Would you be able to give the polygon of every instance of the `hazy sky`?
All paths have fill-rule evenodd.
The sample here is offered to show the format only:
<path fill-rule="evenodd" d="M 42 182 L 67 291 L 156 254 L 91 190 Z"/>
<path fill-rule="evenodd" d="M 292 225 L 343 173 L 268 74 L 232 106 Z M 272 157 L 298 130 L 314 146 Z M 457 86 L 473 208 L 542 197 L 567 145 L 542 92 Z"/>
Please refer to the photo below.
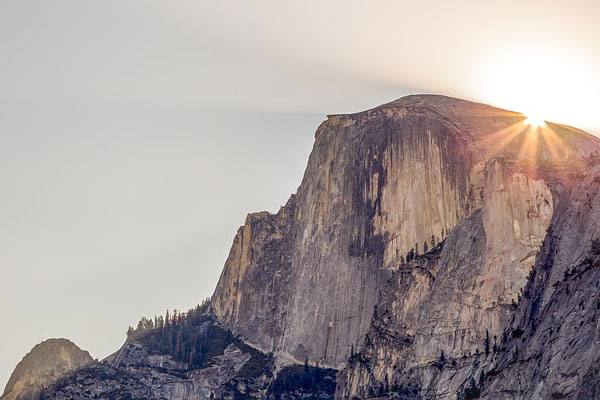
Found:
<path fill-rule="evenodd" d="M 0 314 L 5 322 L 0 332 L 0 392 L 14 366 L 33 345 L 48 337 L 68 337 L 97 358 L 103 358 L 122 344 L 127 326 L 169 308 L 187 309 L 212 293 L 236 230 L 249 211 L 278 209 L 299 184 L 318 124 L 330 113 L 359 111 L 410 93 L 435 92 L 487 102 L 600 133 L 600 1 L 588 1 L 328 1 L 100 1 L 0 0 Z"/>

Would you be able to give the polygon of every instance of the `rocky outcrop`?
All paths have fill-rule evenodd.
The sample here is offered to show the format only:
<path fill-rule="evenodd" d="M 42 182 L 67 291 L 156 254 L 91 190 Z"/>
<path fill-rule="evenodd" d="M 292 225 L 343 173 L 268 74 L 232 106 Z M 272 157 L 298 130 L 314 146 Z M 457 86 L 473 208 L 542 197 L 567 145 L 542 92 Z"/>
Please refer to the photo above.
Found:
<path fill-rule="evenodd" d="M 298 362 L 305 359 L 343 369 L 352 349 L 360 348 L 369 329 L 374 307 L 379 303 L 384 283 L 411 250 L 423 250 L 424 244 L 445 239 L 459 224 L 479 212 L 484 238 L 481 260 L 471 260 L 470 281 L 462 283 L 466 292 L 454 288 L 452 279 L 444 288 L 456 293 L 456 315 L 438 320 L 454 341 L 454 329 L 469 337 L 465 345 L 451 351 L 462 353 L 475 350 L 475 344 L 486 330 L 499 335 L 509 305 L 516 301 L 525 284 L 553 213 L 555 188 L 540 175 L 540 163 L 554 163 L 586 157 L 600 148 L 589 134 L 558 125 L 549 125 L 547 136 L 527 126 L 522 115 L 478 104 L 440 96 L 410 96 L 362 113 L 330 116 L 319 128 L 302 184 L 286 205 L 275 216 L 265 212 L 250 215 L 238 232 L 212 300 L 212 310 L 225 325 L 266 351 L 272 351 L 281 358 Z M 442 273 L 454 274 L 450 265 L 458 261 L 444 259 Z M 482 311 L 461 311 L 467 295 L 466 306 Z M 421 361 L 432 359 L 433 354 L 424 354 Z M 446 300 L 438 297 L 427 303 Z"/>
<path fill-rule="evenodd" d="M 69 373 L 93 364 L 94 361 L 87 351 L 82 350 L 69 340 L 65 339 L 48 339 L 34 347 L 21 361 L 16 367 L 8 382 L 1 398 L 5 400 L 34 400 L 39 398 L 41 390 L 50 385 Z"/>
<path fill-rule="evenodd" d="M 199 324 L 181 324 L 176 335 L 178 343 L 194 332 L 200 333 L 192 342 L 185 344 L 196 348 L 202 355 L 202 362 L 198 364 L 198 360 L 184 361 L 180 353 L 169 354 L 169 347 L 162 347 L 164 351 L 156 351 L 157 338 L 172 336 L 159 334 L 164 327 L 141 328 L 133 332 L 119 351 L 99 362 L 63 377 L 42 391 L 40 396 L 41 400 L 100 399 L 160 399 L 183 400 L 233 399 L 291 399 L 313 398 L 332 399 L 335 391 L 335 370 L 320 369 L 306 365 L 277 368 L 273 358 L 245 344 L 204 314 Z"/>
<path fill-rule="evenodd" d="M 226 383 L 233 379 L 250 357 L 233 344 L 227 347 L 221 356 L 216 356 L 210 366 L 195 370 L 190 370 L 186 363 L 178 362 L 168 355 L 150 355 L 141 342 L 129 341 L 121 348 L 116 356 L 110 357 L 91 368 L 83 369 L 56 385 L 44 391 L 41 398 L 61 400 L 93 398 L 134 398 L 188 400 L 202 400 L 217 396 L 221 399 Z"/>

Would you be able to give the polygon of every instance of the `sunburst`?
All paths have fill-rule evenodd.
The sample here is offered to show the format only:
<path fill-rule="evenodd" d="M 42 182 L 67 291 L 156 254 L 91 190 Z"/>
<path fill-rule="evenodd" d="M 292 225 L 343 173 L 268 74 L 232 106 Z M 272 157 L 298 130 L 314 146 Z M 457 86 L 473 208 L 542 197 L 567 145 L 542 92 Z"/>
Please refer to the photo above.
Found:
<path fill-rule="evenodd" d="M 538 160 L 555 161 L 560 159 L 565 153 L 565 145 L 562 139 L 546 121 L 541 118 L 532 115 L 530 116 L 525 116 L 516 123 L 485 136 L 480 142 L 487 150 L 488 156 L 492 158 L 504 153 L 517 155 L 518 159 L 529 160 Z"/>
<path fill-rule="evenodd" d="M 529 125 L 533 128 L 545 127 L 546 125 L 545 121 L 541 118 L 533 115 L 527 117 L 524 122 L 525 124 Z"/>

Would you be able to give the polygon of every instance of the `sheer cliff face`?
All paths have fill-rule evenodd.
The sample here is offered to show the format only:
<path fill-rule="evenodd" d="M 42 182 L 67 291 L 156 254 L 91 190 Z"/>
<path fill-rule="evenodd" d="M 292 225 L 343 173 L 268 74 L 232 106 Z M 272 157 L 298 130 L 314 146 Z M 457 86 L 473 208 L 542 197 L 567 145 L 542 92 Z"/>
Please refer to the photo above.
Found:
<path fill-rule="evenodd" d="M 599 149 L 598 142 L 582 132 L 556 125 L 549 139 L 527 128 L 521 115 L 443 96 L 410 96 L 363 113 L 331 116 L 320 126 L 302 184 L 290 200 L 277 214 L 252 213 L 238 232 L 211 302 L 213 311 L 224 324 L 264 350 L 271 351 L 283 359 L 314 362 L 339 368 L 344 367 L 352 350 L 370 352 L 368 363 L 347 372 L 345 395 L 356 395 L 358 389 L 385 378 L 392 379 L 391 364 L 416 365 L 433 362 L 442 352 L 456 358 L 482 349 L 485 332 L 499 337 L 525 285 L 554 213 L 557 194 L 564 190 L 565 182 L 558 177 L 544 175 L 542 164 L 558 164 L 585 157 Z M 430 249 L 433 241 L 445 240 L 444 249 L 422 262 L 401 263 L 412 248 L 423 252 L 425 242 Z M 399 353 L 394 339 L 373 347 L 374 328 L 407 338 L 408 344 Z M 385 321 L 375 321 L 374 308 L 390 313 Z"/>
<path fill-rule="evenodd" d="M 277 215 L 262 213 L 250 215 L 236 237 L 212 301 L 213 310 L 226 325 L 266 350 L 273 350 L 281 356 L 301 361 L 307 358 L 340 368 L 345 362 L 352 346 L 358 347 L 369 325 L 384 270 L 394 267 L 410 248 L 435 236 L 439 238 L 453 227 L 465 213 L 471 155 L 465 151 L 465 141 L 459 131 L 434 110 L 413 105 L 414 110 L 394 106 L 348 116 L 332 116 L 319 127 L 304 179 L 297 193 Z"/>
<path fill-rule="evenodd" d="M 6 400 L 33 400 L 39 398 L 42 389 L 68 373 L 89 365 L 94 362 L 88 352 L 82 350 L 73 343 L 66 339 L 49 339 L 35 346 L 16 367 L 9 380 L 1 399 Z"/>

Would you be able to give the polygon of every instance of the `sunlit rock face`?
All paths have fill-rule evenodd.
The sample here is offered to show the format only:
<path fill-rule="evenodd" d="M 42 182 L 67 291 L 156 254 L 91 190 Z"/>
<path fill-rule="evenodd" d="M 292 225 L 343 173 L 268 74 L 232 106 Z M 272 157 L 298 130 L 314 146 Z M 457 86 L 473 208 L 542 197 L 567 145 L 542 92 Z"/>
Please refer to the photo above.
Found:
<path fill-rule="evenodd" d="M 410 96 L 359 114 L 330 116 L 317 130 L 315 143 L 302 183 L 288 203 L 275 215 L 264 212 L 250 215 L 238 232 L 212 300 L 212 310 L 224 324 L 264 350 L 274 352 L 280 359 L 312 362 L 343 369 L 338 380 L 338 397 L 364 397 L 395 388 L 415 396 L 455 398 L 474 375 L 473 363 L 484 366 L 486 335 L 490 348 L 497 348 L 511 323 L 556 212 L 562 200 L 580 166 L 600 150 L 598 139 L 577 130 L 552 123 L 540 131 L 526 125 L 521 115 L 470 102 L 438 96 Z M 423 251 L 436 249 L 407 263 L 406 256 L 411 250 Z M 549 293 L 542 293 L 542 302 L 548 302 Z M 438 363 L 443 351 L 445 363 Z"/>
<path fill-rule="evenodd" d="M 94 361 L 87 351 L 82 350 L 69 340 L 65 339 L 49 339 L 37 345 L 22 359 L 13 372 L 6 386 L 2 400 L 33 400 L 38 399 L 43 388 L 54 383 L 57 379 L 81 368 L 91 365 Z"/>

